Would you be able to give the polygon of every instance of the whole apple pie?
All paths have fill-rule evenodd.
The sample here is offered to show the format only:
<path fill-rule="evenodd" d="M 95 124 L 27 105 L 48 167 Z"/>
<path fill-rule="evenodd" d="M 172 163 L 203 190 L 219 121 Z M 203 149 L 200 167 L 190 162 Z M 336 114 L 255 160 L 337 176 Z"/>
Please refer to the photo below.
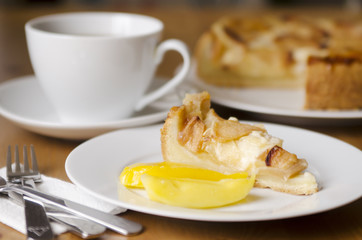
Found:
<path fill-rule="evenodd" d="M 200 79 L 207 83 L 220 86 L 235 87 L 262 87 L 285 88 L 305 88 L 305 109 L 362 109 L 362 19 L 345 19 L 319 18 L 285 15 L 261 15 L 251 16 L 225 17 L 215 22 L 199 39 L 195 49 L 195 57 L 197 64 L 197 73 Z"/>

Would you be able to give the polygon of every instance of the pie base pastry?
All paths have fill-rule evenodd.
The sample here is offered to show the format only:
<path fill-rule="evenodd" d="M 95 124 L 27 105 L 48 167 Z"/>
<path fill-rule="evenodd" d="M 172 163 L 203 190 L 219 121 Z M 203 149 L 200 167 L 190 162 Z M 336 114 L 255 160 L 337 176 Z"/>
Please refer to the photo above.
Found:
<path fill-rule="evenodd" d="M 362 56 L 345 55 L 342 59 L 340 54 L 339 56 L 329 57 L 311 57 L 308 62 L 308 70 L 306 80 L 305 93 L 305 108 L 318 110 L 319 109 L 355 109 L 362 108 Z"/>
<path fill-rule="evenodd" d="M 226 174 L 230 174 L 238 172 L 246 171 L 250 174 L 256 174 L 256 178 L 255 187 L 270 188 L 277 191 L 301 195 L 307 195 L 312 194 L 318 191 L 318 186 L 315 177 L 310 173 L 304 171 L 308 165 L 306 160 L 297 158 L 295 154 L 290 153 L 282 148 L 283 142 L 282 140 L 269 134 L 263 125 L 253 125 L 241 123 L 234 118 L 224 119 L 217 115 L 214 110 L 210 108 L 210 96 L 206 91 L 198 94 L 188 94 L 187 93 L 182 106 L 171 108 L 161 132 L 161 140 L 162 154 L 165 161 L 187 164 L 203 168 L 214 170 Z"/>
<path fill-rule="evenodd" d="M 220 86 L 237 87 L 298 88 L 306 89 L 305 109 L 358 109 L 362 108 L 362 20 L 339 20 L 328 18 L 315 18 L 298 16 L 274 15 L 261 16 L 225 17 L 212 24 L 209 30 L 202 34 L 195 47 L 195 57 L 197 64 L 197 74 L 199 78 L 207 83 Z"/>

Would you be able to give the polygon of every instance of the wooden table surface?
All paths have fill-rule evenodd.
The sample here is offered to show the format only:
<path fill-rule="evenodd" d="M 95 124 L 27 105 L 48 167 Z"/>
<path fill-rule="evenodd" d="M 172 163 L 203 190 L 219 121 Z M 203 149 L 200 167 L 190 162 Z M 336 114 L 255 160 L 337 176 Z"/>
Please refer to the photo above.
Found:
<path fill-rule="evenodd" d="M 131 239 L 286 239 L 344 239 L 362 239 L 362 198 L 345 206 L 326 212 L 308 216 L 282 220 L 254 222 L 244 222 L 226 223 L 193 221 L 167 218 L 145 214 L 133 211 L 126 212 L 123 216 L 139 222 L 145 226 L 145 231 L 140 235 L 129 237 Z M 79 5 L 29 6 L 24 7 L 12 6 L 8 7 L 0 6 L 0 82 L 33 73 L 27 51 L 24 30 L 24 25 L 27 20 L 42 15 L 61 12 L 95 10 L 117 11 L 147 14 L 161 19 L 165 24 L 164 38 L 177 38 L 186 42 L 192 51 L 198 37 L 211 23 L 221 16 L 228 14 L 242 13 L 246 10 L 240 7 L 206 8 L 193 5 L 183 6 L 177 6 L 169 5 L 165 7 L 154 5 L 124 5 L 111 0 L 113 4 L 107 5 L 93 5 L 83 6 Z M 41 172 L 50 176 L 69 181 L 64 169 L 65 160 L 68 154 L 82 142 L 52 138 L 40 135 L 25 130 L 0 116 L 0 168 L 5 165 L 6 148 L 10 144 L 34 144 L 37 149 L 37 155 Z M 316 125 L 289 122 L 289 124 L 323 133 L 344 141 L 362 150 L 362 125 L 348 126 L 341 124 L 337 126 L 327 126 L 322 122 Z M 179 56 L 169 53 L 166 62 L 160 68 L 157 75 L 170 76 L 180 60 Z M 258 116 L 246 112 L 238 111 L 219 106 L 214 106 L 225 116 L 236 115 L 239 119 L 260 120 Z M 25 236 L 0 222 L 0 239 L 24 239 Z M 99 239 L 126 239 L 128 238 L 108 231 Z M 79 239 L 70 233 L 60 235 L 57 239 Z M 314 9 L 313 13 L 318 14 L 322 11 Z"/>

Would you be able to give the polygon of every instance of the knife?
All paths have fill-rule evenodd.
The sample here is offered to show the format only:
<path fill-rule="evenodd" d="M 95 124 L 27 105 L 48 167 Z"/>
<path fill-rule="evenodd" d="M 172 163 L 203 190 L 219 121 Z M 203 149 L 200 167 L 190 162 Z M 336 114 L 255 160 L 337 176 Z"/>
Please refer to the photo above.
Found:
<path fill-rule="evenodd" d="M 44 209 L 44 205 L 42 203 L 24 195 L 23 197 L 25 210 L 26 226 L 27 235 L 27 239 L 36 240 L 49 240 L 54 239 L 54 236 L 46 214 Z"/>
<path fill-rule="evenodd" d="M 2 188 L 1 191 L 9 192 L 13 191 L 30 197 L 36 200 L 43 202 L 43 204 L 52 206 L 61 209 L 66 212 L 85 218 L 100 224 L 110 229 L 123 235 L 133 235 L 141 232 L 143 228 L 141 224 L 131 221 L 121 217 L 112 215 L 83 205 L 69 200 L 43 193 L 34 189 L 25 186 L 8 184 Z"/>
<path fill-rule="evenodd" d="M 77 216 L 66 213 L 53 209 L 51 209 L 47 207 L 45 207 L 46 213 L 48 217 L 49 218 L 54 221 L 66 226 L 68 231 L 69 231 L 84 239 L 91 239 L 98 238 L 102 234 L 104 233 L 106 229 L 104 226 L 89 220 L 78 217 Z"/>
<path fill-rule="evenodd" d="M 55 209 L 47 207 L 43 207 L 45 208 L 45 212 L 48 218 L 65 226 L 67 229 L 69 231 L 84 239 L 91 239 L 99 237 L 106 229 L 104 226 L 88 220 L 83 218 L 78 217 L 68 213 L 65 213 L 60 210 Z M 26 201 L 23 200 L 23 196 L 15 192 L 9 192 L 9 196 L 14 202 L 24 206 Z M 27 213 L 25 210 L 25 214 Z"/>

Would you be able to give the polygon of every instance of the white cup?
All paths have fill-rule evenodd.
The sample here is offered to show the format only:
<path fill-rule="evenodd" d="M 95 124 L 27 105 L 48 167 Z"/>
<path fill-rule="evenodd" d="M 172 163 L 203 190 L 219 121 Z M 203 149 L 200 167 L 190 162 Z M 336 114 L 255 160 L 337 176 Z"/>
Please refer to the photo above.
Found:
<path fill-rule="evenodd" d="M 82 13 L 68 13 L 49 15 L 33 19 L 26 23 L 25 28 L 28 48 L 33 69 L 38 80 L 46 95 L 55 108 L 62 122 L 76 124 L 110 121 L 129 117 L 135 110 L 139 110 L 165 94 L 183 81 L 190 67 L 190 56 L 186 44 L 173 38 L 159 43 L 164 24 L 159 20 L 148 16 L 134 14 L 103 12 L 84 12 Z M 174 50 L 179 52 L 183 59 L 183 65 L 176 75 L 162 86 L 150 93 L 145 94 L 154 76 L 157 65 L 161 62 L 164 54 L 167 50 Z"/>

